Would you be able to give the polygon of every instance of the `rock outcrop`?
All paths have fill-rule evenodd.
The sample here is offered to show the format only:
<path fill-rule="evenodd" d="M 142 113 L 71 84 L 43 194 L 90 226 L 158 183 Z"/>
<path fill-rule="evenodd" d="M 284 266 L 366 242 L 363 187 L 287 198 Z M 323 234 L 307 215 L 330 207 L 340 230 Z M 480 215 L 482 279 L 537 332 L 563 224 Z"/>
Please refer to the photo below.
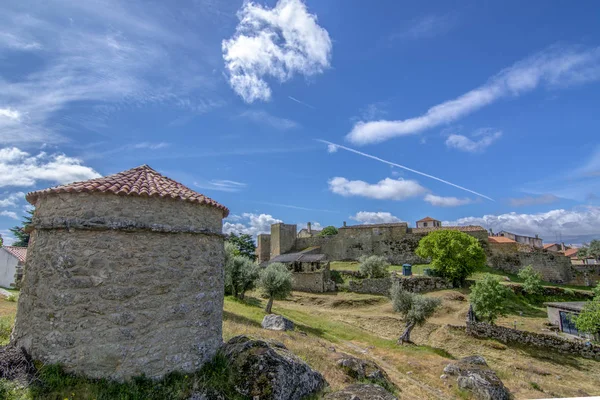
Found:
<path fill-rule="evenodd" d="M 380 386 L 372 384 L 354 384 L 343 389 L 343 390 L 326 395 L 324 399 L 329 400 L 398 400 L 398 398 Z"/>
<path fill-rule="evenodd" d="M 357 358 L 341 352 L 339 358 L 336 363 L 336 364 L 345 371 L 347 375 L 356 380 L 361 381 L 368 380 L 374 382 L 374 383 L 385 382 L 392 386 L 387 375 L 374 361 Z"/>
<path fill-rule="evenodd" d="M 294 330 L 294 323 L 291 321 L 280 315 L 274 314 L 267 314 L 263 319 L 261 325 L 263 329 L 282 331 Z"/>
<path fill-rule="evenodd" d="M 242 395 L 251 398 L 258 396 L 261 400 L 299 400 L 306 396 L 320 392 L 327 384 L 322 375 L 289 351 L 282 343 L 251 339 L 245 336 L 236 336 L 223 345 L 221 351 L 228 360 L 234 377 L 236 390 Z"/>
<path fill-rule="evenodd" d="M 447 365 L 444 369 L 444 373 L 448 375 L 458 376 L 457 380 L 458 388 L 471 391 L 477 399 L 484 400 L 507 400 L 511 398 L 509 391 L 498 377 L 494 371 L 490 369 L 484 358 L 480 356 L 469 356 Z"/>

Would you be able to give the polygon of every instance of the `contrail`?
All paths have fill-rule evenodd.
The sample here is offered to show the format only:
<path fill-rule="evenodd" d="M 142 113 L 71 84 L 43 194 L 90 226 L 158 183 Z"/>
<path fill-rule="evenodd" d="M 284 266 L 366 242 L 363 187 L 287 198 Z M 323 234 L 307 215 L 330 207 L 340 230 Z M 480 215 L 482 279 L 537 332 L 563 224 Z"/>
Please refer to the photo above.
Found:
<path fill-rule="evenodd" d="M 320 139 L 315 139 L 319 142 L 327 144 L 359 155 L 379 161 L 383 163 L 397 167 L 438 181 L 457 188 L 468 192 L 489 200 L 492 201 L 496 201 L 491 198 L 482 194 L 458 185 L 434 176 L 412 169 L 408 167 L 385 160 L 378 157 L 361 152 L 347 147 L 324 140 Z"/>
<path fill-rule="evenodd" d="M 301 101 L 291 96 L 288 96 L 289 99 L 300 104 L 310 108 L 312 109 L 316 109 L 315 107 L 311 105 Z"/>

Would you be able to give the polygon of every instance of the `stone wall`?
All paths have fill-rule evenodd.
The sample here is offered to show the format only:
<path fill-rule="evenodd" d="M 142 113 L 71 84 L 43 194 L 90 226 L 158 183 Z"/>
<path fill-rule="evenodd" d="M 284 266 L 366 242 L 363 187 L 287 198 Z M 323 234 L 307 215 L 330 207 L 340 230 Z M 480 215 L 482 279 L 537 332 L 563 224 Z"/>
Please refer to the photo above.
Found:
<path fill-rule="evenodd" d="M 297 233 L 296 228 L 297 230 L 297 225 L 279 223 L 271 226 L 271 245 L 270 258 L 274 258 L 276 256 L 290 252 L 294 248 L 294 244 L 296 240 Z"/>
<path fill-rule="evenodd" d="M 516 274 L 524 267 L 531 264 L 534 270 L 541 273 L 543 280 L 555 283 L 567 283 L 571 281 L 573 277 L 571 263 L 569 258 L 555 253 L 544 251 L 534 251 L 527 253 L 522 252 L 512 253 L 504 253 L 492 252 L 488 259 L 488 264 L 492 267 L 510 273 Z"/>
<path fill-rule="evenodd" d="M 572 285 L 591 286 L 595 286 L 600 280 L 600 265 L 573 265 L 572 268 L 573 273 L 572 275 L 572 279 L 569 283 Z"/>
<path fill-rule="evenodd" d="M 270 260 L 271 244 L 271 236 L 267 234 L 261 234 L 257 236 L 257 250 L 256 248 L 257 261 L 259 264 L 266 261 Z"/>
<path fill-rule="evenodd" d="M 68 372 L 120 380 L 143 374 L 150 377 L 160 377 L 173 370 L 194 371 L 214 356 L 222 341 L 223 275 L 224 247 L 221 232 L 223 212 L 218 209 L 176 200 L 97 194 L 72 194 L 68 193 L 38 198 L 28 254 L 12 340 L 15 345 L 25 347 L 32 357 L 46 363 L 60 363 Z"/>
<path fill-rule="evenodd" d="M 292 273 L 292 288 L 299 291 L 321 293 L 335 290 L 335 284 L 331 280 L 329 273 L 329 271 L 320 270 L 313 272 L 306 272 L 300 273 L 296 272 Z"/>
<path fill-rule="evenodd" d="M 449 289 L 453 287 L 452 283 L 442 278 L 436 277 L 414 276 L 406 277 L 394 274 L 388 278 L 364 279 L 348 281 L 348 290 L 351 292 L 368 294 L 383 295 L 388 296 L 392 285 L 394 281 L 398 281 L 402 289 L 410 292 L 417 293 L 427 292 L 436 290 Z"/>
<path fill-rule="evenodd" d="M 591 345 L 587 346 L 583 343 L 579 341 L 571 341 L 560 337 L 517 330 L 500 326 L 477 322 L 467 322 L 467 327 L 466 332 L 475 337 L 496 339 L 504 343 L 513 343 L 533 346 L 566 354 L 579 356 L 593 359 L 600 360 L 600 346 Z"/>

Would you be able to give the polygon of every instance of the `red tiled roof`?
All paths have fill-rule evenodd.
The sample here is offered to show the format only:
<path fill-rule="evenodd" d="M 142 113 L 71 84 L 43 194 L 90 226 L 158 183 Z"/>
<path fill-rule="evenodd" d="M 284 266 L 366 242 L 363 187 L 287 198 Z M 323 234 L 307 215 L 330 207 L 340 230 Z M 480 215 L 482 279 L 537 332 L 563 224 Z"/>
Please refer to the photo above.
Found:
<path fill-rule="evenodd" d="M 572 248 L 564 251 L 564 255 L 568 257 L 576 257 L 579 249 L 577 248 Z"/>
<path fill-rule="evenodd" d="M 515 241 L 509 238 L 500 236 L 490 236 L 489 235 L 488 240 L 490 243 L 516 243 Z"/>
<path fill-rule="evenodd" d="M 4 249 L 17 258 L 20 262 L 24 262 L 26 261 L 27 251 L 27 247 L 7 246 L 3 246 Z"/>
<path fill-rule="evenodd" d="M 558 245 L 555 243 L 548 243 L 550 244 L 546 244 L 542 247 L 545 249 L 547 249 L 555 245 Z"/>
<path fill-rule="evenodd" d="M 416 228 L 412 228 L 412 233 L 428 233 L 432 231 L 439 230 L 456 230 L 466 232 L 487 231 L 484 227 L 478 226 L 469 225 L 467 226 L 450 226 L 432 227 Z"/>
<path fill-rule="evenodd" d="M 428 216 L 422 219 L 417 221 L 418 222 L 424 222 L 435 221 L 439 221 L 437 220 L 432 218 Z"/>
<path fill-rule="evenodd" d="M 229 213 L 228 208 L 209 198 L 188 188 L 184 185 L 162 175 L 147 165 L 143 165 L 132 169 L 104 177 L 63 185 L 28 193 L 26 197 L 27 201 L 34 205 L 38 197 L 56 193 L 107 193 L 128 196 L 151 197 L 178 199 L 194 203 L 215 207 L 222 210 L 225 218 Z"/>

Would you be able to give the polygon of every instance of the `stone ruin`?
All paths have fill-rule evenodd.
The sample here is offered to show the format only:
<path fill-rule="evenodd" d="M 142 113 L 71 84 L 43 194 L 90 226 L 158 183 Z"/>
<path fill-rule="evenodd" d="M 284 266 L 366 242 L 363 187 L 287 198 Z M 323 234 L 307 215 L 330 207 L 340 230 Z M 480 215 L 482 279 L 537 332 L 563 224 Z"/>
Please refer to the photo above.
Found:
<path fill-rule="evenodd" d="M 228 215 L 227 208 L 144 165 L 118 174 L 29 193 L 26 199 L 36 207 L 32 222 L 31 238 L 14 329 L 11 340 L 15 346 L 22 347 L 35 359 L 47 363 L 60 363 L 66 371 L 98 378 L 124 379 L 143 374 L 149 377 L 158 378 L 174 370 L 193 371 L 212 358 L 222 342 L 224 238 L 222 234 L 222 219 Z"/>

